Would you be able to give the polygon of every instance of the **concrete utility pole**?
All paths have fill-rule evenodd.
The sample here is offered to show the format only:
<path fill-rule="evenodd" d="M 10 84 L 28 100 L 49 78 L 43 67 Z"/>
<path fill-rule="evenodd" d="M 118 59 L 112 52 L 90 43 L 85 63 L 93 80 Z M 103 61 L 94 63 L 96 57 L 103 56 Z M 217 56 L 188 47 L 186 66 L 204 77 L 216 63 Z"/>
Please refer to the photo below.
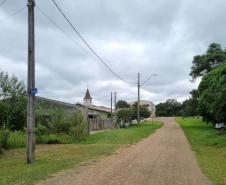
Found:
<path fill-rule="evenodd" d="M 139 128 L 140 124 L 140 111 L 139 113 L 140 105 L 140 75 L 138 72 L 138 107 L 137 120 L 137 125 Z"/>
<path fill-rule="evenodd" d="M 32 95 L 31 90 L 35 88 L 35 44 L 34 23 L 34 14 L 35 0 L 28 0 L 28 51 L 28 65 L 27 94 L 27 163 L 34 163 L 35 161 L 35 95 Z"/>
<path fill-rule="evenodd" d="M 115 119 L 116 117 L 116 91 L 115 93 Z"/>
<path fill-rule="evenodd" d="M 111 119 L 112 117 L 112 95 L 113 93 L 111 91 Z"/>

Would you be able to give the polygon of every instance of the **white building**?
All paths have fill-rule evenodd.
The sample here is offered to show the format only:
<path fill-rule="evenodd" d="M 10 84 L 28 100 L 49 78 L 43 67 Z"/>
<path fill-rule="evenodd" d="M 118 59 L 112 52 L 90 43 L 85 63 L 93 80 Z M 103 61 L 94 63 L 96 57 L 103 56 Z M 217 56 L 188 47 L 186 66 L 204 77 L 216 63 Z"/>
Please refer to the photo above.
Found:
<path fill-rule="evenodd" d="M 150 101 L 142 100 L 140 100 L 140 105 L 142 105 L 148 108 L 149 112 L 150 110 L 152 114 L 151 115 L 151 116 L 155 116 L 156 110 L 155 106 L 156 108 L 155 104 Z M 134 102 L 130 102 L 128 103 L 132 106 L 134 104 L 136 104 L 134 103 L 138 101 L 132 101 Z"/>

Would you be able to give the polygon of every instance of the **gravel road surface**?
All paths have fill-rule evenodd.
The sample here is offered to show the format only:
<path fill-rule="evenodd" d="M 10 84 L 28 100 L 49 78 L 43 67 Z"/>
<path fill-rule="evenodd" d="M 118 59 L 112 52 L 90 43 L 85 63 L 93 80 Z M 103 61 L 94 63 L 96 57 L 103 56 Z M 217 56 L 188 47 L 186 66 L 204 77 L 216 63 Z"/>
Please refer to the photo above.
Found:
<path fill-rule="evenodd" d="M 174 120 L 174 118 L 158 118 L 159 121 L 163 121 L 165 123 L 163 127 L 147 138 L 132 146 L 127 148 L 121 149 L 115 154 L 105 157 L 95 164 L 86 166 L 82 166 L 76 169 L 66 173 L 59 174 L 55 177 L 39 184 L 40 185 L 209 185 L 211 184 L 203 174 L 198 165 L 194 154 L 190 149 L 189 144 L 181 128 Z"/>

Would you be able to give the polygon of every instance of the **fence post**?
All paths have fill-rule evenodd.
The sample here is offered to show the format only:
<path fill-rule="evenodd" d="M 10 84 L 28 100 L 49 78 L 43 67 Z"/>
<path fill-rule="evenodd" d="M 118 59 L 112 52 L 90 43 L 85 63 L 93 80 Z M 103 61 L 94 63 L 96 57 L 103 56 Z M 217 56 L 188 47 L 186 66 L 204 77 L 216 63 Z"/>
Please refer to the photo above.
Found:
<path fill-rule="evenodd" d="M 88 134 L 89 136 L 91 131 L 90 122 L 90 118 L 88 118 Z"/>

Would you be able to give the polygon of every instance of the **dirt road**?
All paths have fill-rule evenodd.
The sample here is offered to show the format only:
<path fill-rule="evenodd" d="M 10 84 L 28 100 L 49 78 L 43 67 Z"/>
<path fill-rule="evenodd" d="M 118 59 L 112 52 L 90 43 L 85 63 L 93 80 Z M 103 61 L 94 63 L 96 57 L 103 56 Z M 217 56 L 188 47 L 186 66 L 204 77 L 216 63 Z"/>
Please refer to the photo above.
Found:
<path fill-rule="evenodd" d="M 162 121 L 166 124 L 162 128 L 158 130 L 148 138 L 143 140 L 137 144 L 127 148 L 119 150 L 118 153 L 111 156 L 106 157 L 94 165 L 81 167 L 73 171 L 51 179 L 41 185 L 111 185 L 115 184 L 126 185 L 207 185 L 211 184 L 202 173 L 197 163 L 193 152 L 190 150 L 188 142 L 180 126 L 175 122 L 173 118 L 158 118 L 158 120 Z"/>

